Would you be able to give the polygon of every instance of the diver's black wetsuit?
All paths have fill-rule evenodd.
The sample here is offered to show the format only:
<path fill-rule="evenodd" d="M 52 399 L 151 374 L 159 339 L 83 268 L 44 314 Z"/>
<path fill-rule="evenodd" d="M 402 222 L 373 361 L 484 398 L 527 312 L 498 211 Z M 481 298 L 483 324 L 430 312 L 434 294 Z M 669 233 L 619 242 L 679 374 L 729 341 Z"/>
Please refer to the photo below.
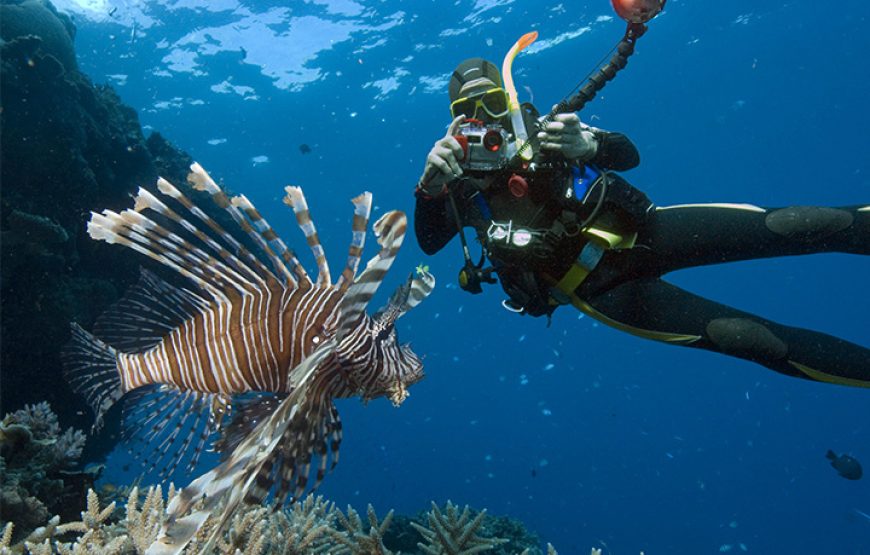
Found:
<path fill-rule="evenodd" d="M 870 206 L 831 208 L 811 207 L 763 208 L 747 205 L 688 205 L 657 208 L 640 192 L 616 174 L 610 174 L 606 198 L 593 224 L 637 235 L 632 247 L 607 249 L 587 276 L 557 304 L 569 303 L 607 324 L 639 336 L 718 352 L 753 361 L 787 375 L 848 385 L 870 387 L 870 349 L 818 332 L 782 325 L 692 294 L 661 279 L 665 273 L 688 267 L 760 258 L 830 252 L 870 255 Z M 553 307 L 553 285 L 571 268 L 589 237 L 575 235 L 567 241 L 558 241 L 544 258 L 488 249 L 503 286 L 518 306 L 538 307 L 527 312 L 537 315 L 550 313 L 539 301 L 546 298 Z M 454 187 L 464 225 L 473 226 L 485 242 L 487 229 L 493 221 L 517 221 L 513 208 L 526 215 L 519 218 L 524 226 L 540 228 L 564 211 L 565 202 L 511 196 L 505 187 L 488 186 L 481 192 L 491 216 L 485 218 L 473 196 L 481 188 L 467 185 Z M 443 248 L 458 231 L 446 199 L 418 196 L 415 215 L 415 231 L 422 249 L 429 255 Z M 605 170 L 625 171 L 640 163 L 636 148 L 623 134 L 595 131 L 600 146 L 592 163 Z M 587 196 L 585 204 L 575 209 L 581 222 L 591 214 L 600 181 Z M 543 188 L 540 183 L 530 182 L 530 191 Z"/>

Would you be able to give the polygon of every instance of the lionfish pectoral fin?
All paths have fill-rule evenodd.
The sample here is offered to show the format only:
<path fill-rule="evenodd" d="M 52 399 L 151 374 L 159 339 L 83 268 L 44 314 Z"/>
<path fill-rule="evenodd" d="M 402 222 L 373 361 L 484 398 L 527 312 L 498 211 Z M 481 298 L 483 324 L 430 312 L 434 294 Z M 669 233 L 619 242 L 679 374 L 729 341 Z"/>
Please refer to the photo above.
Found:
<path fill-rule="evenodd" d="M 122 397 L 125 391 L 118 365 L 118 351 L 94 335 L 84 330 L 74 321 L 71 325 L 71 339 L 61 352 L 64 376 L 73 389 L 84 396 L 95 415 L 94 430 L 98 430 L 102 424 L 103 416 L 110 407 Z"/>
<path fill-rule="evenodd" d="M 287 395 L 264 392 L 257 392 L 236 397 L 233 402 L 232 416 L 228 423 L 221 427 L 221 436 L 214 444 L 214 450 L 222 454 L 222 460 L 225 460 L 254 428 L 276 410 L 280 403 Z"/>
<path fill-rule="evenodd" d="M 263 465 L 270 459 L 301 406 L 305 403 L 312 376 L 321 365 L 335 350 L 335 339 L 330 339 L 322 344 L 317 350 L 302 361 L 293 371 L 300 385 L 289 394 L 268 417 L 258 424 L 238 445 L 224 462 L 195 480 L 176 495 L 167 508 L 167 519 L 158 538 L 147 553 L 161 554 L 168 553 L 180 553 L 198 531 L 208 517 L 219 513 L 218 522 L 200 552 L 209 553 L 232 515 L 251 489 Z M 197 527 L 190 527 L 190 522 L 198 523 Z"/>
<path fill-rule="evenodd" d="M 354 281 L 345 294 L 340 303 L 340 308 L 342 316 L 337 335 L 339 342 L 351 331 L 357 326 L 364 315 L 367 305 L 376 292 L 393 262 L 397 253 L 403 242 L 407 227 L 407 219 L 404 213 L 400 211 L 390 211 L 383 215 L 373 226 L 374 231 L 381 249 L 367 264 L 365 269 Z"/>
<path fill-rule="evenodd" d="M 270 458 L 261 468 L 252 487 L 247 493 L 246 502 L 254 504 L 262 503 L 273 490 L 275 507 L 300 499 L 306 492 L 313 492 L 318 488 L 328 471 L 335 467 L 338 461 L 341 438 L 341 423 L 337 409 L 331 400 L 315 400 L 309 396 L 296 413 L 280 442 L 281 448 L 275 450 Z M 316 459 L 313 483 L 310 483 L 312 476 L 311 468 Z"/>
<path fill-rule="evenodd" d="M 191 538 L 202 526 L 209 515 L 208 512 L 199 512 L 189 516 L 178 519 L 173 523 L 173 529 L 176 535 L 183 537 L 190 535 Z M 179 546 L 174 537 L 163 535 L 150 545 L 146 551 L 146 555 L 179 555 L 187 544 Z"/>
<path fill-rule="evenodd" d="M 147 475 L 159 468 L 159 477 L 163 482 L 170 477 L 186 458 L 186 469 L 193 471 L 209 438 L 219 430 L 224 413 L 228 410 L 229 397 L 218 394 L 207 394 L 190 390 L 183 391 L 175 387 L 166 385 L 154 385 L 135 389 L 125 401 L 122 419 L 123 438 L 130 444 L 128 449 L 134 460 L 140 461 L 143 467 L 143 474 Z"/>

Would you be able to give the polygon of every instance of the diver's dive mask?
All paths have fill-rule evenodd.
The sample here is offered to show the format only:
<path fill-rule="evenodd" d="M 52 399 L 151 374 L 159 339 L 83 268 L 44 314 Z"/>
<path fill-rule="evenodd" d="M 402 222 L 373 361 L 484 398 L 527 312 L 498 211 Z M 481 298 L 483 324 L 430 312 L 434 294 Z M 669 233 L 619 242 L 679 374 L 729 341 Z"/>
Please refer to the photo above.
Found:
<path fill-rule="evenodd" d="M 459 98 L 451 103 L 450 107 L 451 113 L 454 118 L 460 115 L 463 115 L 470 119 L 476 119 L 480 109 L 493 119 L 498 119 L 506 116 L 509 112 L 508 100 L 506 91 L 500 87 L 496 87 L 481 93 L 477 93 L 467 96 Z"/>

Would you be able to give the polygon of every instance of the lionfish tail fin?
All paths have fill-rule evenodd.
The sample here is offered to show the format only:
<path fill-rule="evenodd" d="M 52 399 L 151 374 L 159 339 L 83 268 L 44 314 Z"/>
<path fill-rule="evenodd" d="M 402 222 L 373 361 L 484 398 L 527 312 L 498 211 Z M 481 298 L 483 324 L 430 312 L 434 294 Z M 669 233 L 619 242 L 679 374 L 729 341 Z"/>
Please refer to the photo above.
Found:
<path fill-rule="evenodd" d="M 64 375 L 73 389 L 85 397 L 95 416 L 94 431 L 102 427 L 103 416 L 110 407 L 123 396 L 124 391 L 121 376 L 118 367 L 118 351 L 81 327 L 74 321 L 71 325 L 71 339 L 61 352 Z"/>
<path fill-rule="evenodd" d="M 381 249 L 367 264 L 363 271 L 348 289 L 341 302 L 342 321 L 336 336 L 340 343 L 358 324 L 364 315 L 367 305 L 376 292 L 393 262 L 403 242 L 407 227 L 407 219 L 404 213 L 400 211 L 390 211 L 382 216 L 373 226 L 374 232 Z"/>

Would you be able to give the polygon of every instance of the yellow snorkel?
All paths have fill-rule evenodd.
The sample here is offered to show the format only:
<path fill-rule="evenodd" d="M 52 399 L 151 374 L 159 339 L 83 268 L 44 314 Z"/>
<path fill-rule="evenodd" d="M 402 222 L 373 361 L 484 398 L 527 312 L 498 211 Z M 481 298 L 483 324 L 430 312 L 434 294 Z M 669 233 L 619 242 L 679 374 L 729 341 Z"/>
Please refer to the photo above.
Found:
<path fill-rule="evenodd" d="M 528 135 L 524 123 L 516 89 L 511 72 L 512 63 L 517 54 L 535 41 L 538 36 L 538 32 L 534 31 L 525 34 L 516 41 L 504 58 L 501 71 L 505 90 L 508 95 L 508 107 L 515 137 L 517 153 L 525 160 L 530 160 L 533 154 L 532 149 L 522 147 L 528 140 Z"/>

